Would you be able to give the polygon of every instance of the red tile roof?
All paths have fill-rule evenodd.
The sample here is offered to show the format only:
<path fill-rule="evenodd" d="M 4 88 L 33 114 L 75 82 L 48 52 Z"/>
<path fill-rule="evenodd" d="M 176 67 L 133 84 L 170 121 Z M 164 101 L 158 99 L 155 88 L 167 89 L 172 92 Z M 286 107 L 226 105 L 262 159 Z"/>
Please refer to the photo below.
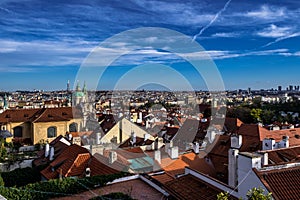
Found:
<path fill-rule="evenodd" d="M 242 124 L 237 133 L 243 136 L 243 143 L 241 148 L 240 151 L 251 151 L 253 152 L 261 149 L 263 139 L 268 138 L 273 138 L 277 142 L 281 141 L 285 135 L 289 137 L 289 145 L 292 146 L 296 146 L 300 145 L 300 128 L 270 131 L 258 125 L 254 124 Z"/>
<path fill-rule="evenodd" d="M 160 174 L 151 176 L 151 178 L 155 179 L 156 180 L 162 184 L 164 184 L 175 179 L 174 177 L 167 173 L 162 173 L 164 174 Z"/>
<path fill-rule="evenodd" d="M 105 134 L 106 133 L 110 130 L 110 129 L 114 127 L 117 122 L 118 118 L 118 117 L 111 114 L 104 114 L 100 116 L 98 120 L 100 122 L 100 126 Z"/>
<path fill-rule="evenodd" d="M 0 122 L 4 123 L 9 122 L 25 122 L 29 120 L 33 115 L 42 109 L 9 109 L 0 114 Z"/>
<path fill-rule="evenodd" d="M 82 113 L 77 109 L 73 107 L 59 107 L 57 108 L 51 108 L 29 109 L 13 109 L 7 110 L 0 114 L 0 122 L 4 123 L 11 122 L 28 122 L 26 121 L 35 122 L 41 122 L 62 121 L 67 121 L 74 118 L 80 118 L 82 117 Z"/>
<path fill-rule="evenodd" d="M 299 200 L 300 198 L 300 186 L 299 182 L 300 172 L 300 165 L 295 167 L 269 170 L 259 171 L 255 169 L 254 170 L 257 175 L 265 186 L 272 194 L 272 195 L 275 199 L 282 200 L 288 199 L 291 200 Z"/>
<path fill-rule="evenodd" d="M 227 183 L 228 177 L 228 152 L 230 148 L 231 144 L 230 137 L 229 135 L 218 135 L 215 140 L 214 147 L 213 145 L 212 149 L 205 158 L 207 158 L 211 162 L 214 167 L 216 175 L 215 178 L 225 183 Z"/>
<path fill-rule="evenodd" d="M 293 128 L 295 129 L 290 129 L 276 130 L 265 132 L 264 133 L 262 136 L 262 139 L 267 138 L 272 138 L 276 140 L 277 142 L 283 139 L 283 136 L 288 136 L 289 138 L 289 145 L 291 146 L 295 146 L 300 145 L 300 128 Z"/>
<path fill-rule="evenodd" d="M 176 199 L 187 200 L 194 199 L 198 199 L 213 200 L 217 199 L 217 195 L 223 191 L 191 175 L 185 175 L 170 182 L 168 182 L 164 185 L 168 192 Z"/>
<path fill-rule="evenodd" d="M 285 148 L 272 150 L 264 151 L 262 152 L 267 152 L 268 154 L 268 156 L 269 164 L 273 165 L 274 164 L 281 164 L 285 163 L 290 162 L 300 161 L 300 146 L 295 147 Z"/>
<path fill-rule="evenodd" d="M 93 158 L 89 166 L 90 166 L 91 170 L 91 175 L 94 176 L 92 175 L 110 174 L 116 173 L 122 171 L 127 171 L 128 167 L 117 161 L 111 164 L 109 163 L 109 159 L 106 157 L 97 153 L 93 156 Z"/>
<path fill-rule="evenodd" d="M 64 137 L 60 135 L 52 141 L 51 141 L 49 145 L 54 147 L 54 158 L 55 158 L 63 152 L 68 146 L 68 145 L 63 142 L 59 141 Z M 33 165 L 37 166 L 47 164 L 45 163 L 49 162 L 49 157 L 45 158 L 45 149 L 41 150 L 37 153 L 38 156 L 39 157 L 33 160 Z"/>
<path fill-rule="evenodd" d="M 162 167 L 166 172 L 168 174 L 174 177 L 179 174 L 183 174 L 184 172 L 184 168 L 188 166 L 189 167 L 193 169 L 209 175 L 213 177 L 217 176 L 216 175 L 213 166 L 206 162 L 204 158 L 200 158 L 199 156 L 192 152 L 190 153 L 184 154 L 179 156 L 177 160 L 171 160 L 169 157 L 167 158 L 162 159 L 161 163 Z"/>
<path fill-rule="evenodd" d="M 141 146 L 150 145 L 154 142 L 153 141 L 148 139 L 145 141 L 144 142 L 144 138 L 138 137 L 136 137 L 136 141 L 134 145 L 135 146 Z M 131 138 L 129 138 L 120 145 L 119 148 L 123 148 L 132 147 Z"/>
<path fill-rule="evenodd" d="M 49 179 L 58 178 L 60 173 L 64 177 L 71 176 L 69 175 L 76 176 L 80 176 L 84 171 L 87 165 L 88 160 L 91 156 L 88 150 L 82 147 L 75 144 L 73 144 L 65 149 L 65 150 L 52 161 L 48 167 L 41 171 L 41 173 L 45 178 Z"/>
<path fill-rule="evenodd" d="M 61 121 L 69 121 L 70 119 L 77 118 L 81 118 L 82 116 L 82 115 L 80 111 L 74 107 L 60 107 L 58 108 L 47 108 L 37 117 L 32 118 L 32 122 L 42 122 Z"/>
<path fill-rule="evenodd" d="M 83 131 L 79 132 L 70 132 L 73 138 L 74 137 L 80 137 L 86 135 L 86 136 L 90 136 L 93 132 L 94 131 Z"/>

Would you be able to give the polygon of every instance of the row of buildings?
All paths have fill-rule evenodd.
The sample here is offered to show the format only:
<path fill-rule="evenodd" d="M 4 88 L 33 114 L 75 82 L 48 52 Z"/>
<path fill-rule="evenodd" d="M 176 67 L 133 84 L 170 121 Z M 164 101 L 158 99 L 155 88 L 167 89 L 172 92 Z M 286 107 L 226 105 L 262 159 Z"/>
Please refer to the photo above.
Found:
<path fill-rule="evenodd" d="M 227 118 L 223 115 L 218 113 L 212 117 L 204 117 L 203 113 L 215 106 L 201 105 L 195 109 L 183 106 L 179 110 L 177 106 L 166 108 L 162 106 L 141 107 L 141 105 L 129 105 L 127 110 L 117 103 L 122 93 L 113 96 L 117 101 L 109 101 L 105 97 L 94 102 L 86 89 L 81 90 L 78 86 L 72 96 L 73 107 L 65 106 L 18 109 L 6 109 L 0 115 L 0 128 L 10 131 L 14 137 L 8 140 L 27 146 L 38 144 L 43 144 L 43 149 L 38 152 L 37 157 L 32 162 L 34 166 L 46 166 L 41 172 L 41 180 L 46 180 L 67 177 L 83 177 L 106 174 L 111 174 L 124 171 L 136 174 L 115 181 L 110 184 L 116 188 L 125 187 L 131 183 L 143 185 L 144 196 L 139 196 L 140 192 L 130 193 L 134 198 L 143 199 L 157 199 L 157 195 L 163 199 L 216 199 L 216 195 L 222 192 L 228 192 L 231 199 L 245 198 L 248 191 L 254 187 L 262 187 L 266 192 L 271 192 L 274 199 L 299 199 L 300 186 L 297 179 L 300 171 L 300 128 L 294 125 L 278 124 L 266 128 L 258 124 L 245 124 L 237 118 Z M 141 102 L 148 103 L 145 99 L 134 98 L 128 102 L 133 103 Z M 158 97 L 159 104 L 163 97 Z M 175 97 L 169 96 L 170 100 Z"/>

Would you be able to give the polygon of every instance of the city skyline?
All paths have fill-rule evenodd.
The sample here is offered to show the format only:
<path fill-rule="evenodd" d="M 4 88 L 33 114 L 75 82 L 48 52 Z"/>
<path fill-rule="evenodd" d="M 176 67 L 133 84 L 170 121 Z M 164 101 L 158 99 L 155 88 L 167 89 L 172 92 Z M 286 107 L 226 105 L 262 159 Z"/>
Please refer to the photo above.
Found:
<path fill-rule="evenodd" d="M 223 79 L 226 90 L 245 89 L 277 88 L 280 84 L 284 89 L 290 85 L 299 85 L 300 55 L 299 43 L 300 29 L 298 20 L 300 13 L 300 3 L 293 0 L 283 2 L 271 1 L 238 1 L 234 0 L 224 1 L 188 1 L 184 3 L 177 1 L 170 2 L 162 1 L 113 1 L 103 2 L 87 1 L 83 3 L 79 1 L 54 1 L 50 3 L 41 1 L 29 0 L 16 1 L 12 0 L 6 0 L 0 2 L 0 60 L 1 82 L 0 90 L 10 91 L 19 90 L 57 90 L 66 88 L 66 80 L 71 80 L 71 88 L 76 80 L 76 74 L 81 64 L 91 51 L 106 39 L 126 30 L 143 27 L 157 27 L 171 29 L 186 35 L 199 43 L 213 59 Z M 206 86 L 204 81 L 191 70 L 189 64 L 168 52 L 163 52 L 157 49 L 142 49 L 142 50 L 122 56 L 111 65 L 103 76 L 103 84 L 98 89 L 113 89 L 112 85 L 127 71 L 135 67 L 146 63 L 163 64 L 172 67 L 188 79 L 195 90 L 205 90 Z M 124 48 L 125 44 L 117 44 L 116 49 Z M 147 38 L 153 40 L 157 38 Z M 177 80 L 173 80 L 174 85 Z"/>

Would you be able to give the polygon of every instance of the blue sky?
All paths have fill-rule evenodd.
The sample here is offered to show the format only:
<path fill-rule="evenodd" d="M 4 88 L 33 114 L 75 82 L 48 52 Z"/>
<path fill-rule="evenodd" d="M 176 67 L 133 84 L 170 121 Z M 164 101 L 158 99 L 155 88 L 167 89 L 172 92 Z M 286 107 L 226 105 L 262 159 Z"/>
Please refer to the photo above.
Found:
<path fill-rule="evenodd" d="M 197 41 L 214 60 L 222 76 L 226 89 L 250 88 L 257 89 L 291 85 L 299 85 L 300 63 L 300 2 L 296 0 L 279 1 L 275 0 L 233 0 L 225 1 L 221 0 L 159 1 L 146 0 L 108 1 L 88 0 L 84 1 L 74 0 L 53 0 L 49 2 L 41 0 L 0 0 L 0 90 L 37 89 L 65 89 L 67 80 L 75 82 L 77 72 L 81 64 L 93 49 L 106 39 L 126 30 L 143 27 L 159 27 L 166 28 L 180 32 Z M 121 57 L 113 63 L 103 75 L 100 89 L 112 89 L 116 81 L 129 69 L 142 64 L 152 63 L 162 63 L 176 69 L 187 78 L 195 89 L 206 89 L 205 82 L 198 76 L 193 74 L 193 70 L 186 61 L 176 58 L 170 53 L 162 52 L 156 49 L 144 49 Z M 121 42 L 116 48 L 122 48 Z"/>

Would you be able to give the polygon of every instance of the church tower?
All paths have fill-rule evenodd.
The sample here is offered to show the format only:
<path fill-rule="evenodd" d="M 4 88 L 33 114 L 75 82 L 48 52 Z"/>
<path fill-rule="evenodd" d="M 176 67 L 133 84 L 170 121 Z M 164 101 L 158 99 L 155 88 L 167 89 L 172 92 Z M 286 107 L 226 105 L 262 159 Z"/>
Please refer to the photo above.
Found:
<path fill-rule="evenodd" d="M 4 107 L 3 105 L 4 110 L 7 110 L 8 109 L 8 105 L 7 96 L 5 93 L 4 100 Z"/>
<path fill-rule="evenodd" d="M 73 102 L 72 100 L 73 106 L 76 106 L 85 101 L 85 96 L 86 96 L 84 92 L 83 93 L 80 87 L 79 82 L 78 80 L 77 83 L 76 88 L 72 96 L 73 98 Z"/>

